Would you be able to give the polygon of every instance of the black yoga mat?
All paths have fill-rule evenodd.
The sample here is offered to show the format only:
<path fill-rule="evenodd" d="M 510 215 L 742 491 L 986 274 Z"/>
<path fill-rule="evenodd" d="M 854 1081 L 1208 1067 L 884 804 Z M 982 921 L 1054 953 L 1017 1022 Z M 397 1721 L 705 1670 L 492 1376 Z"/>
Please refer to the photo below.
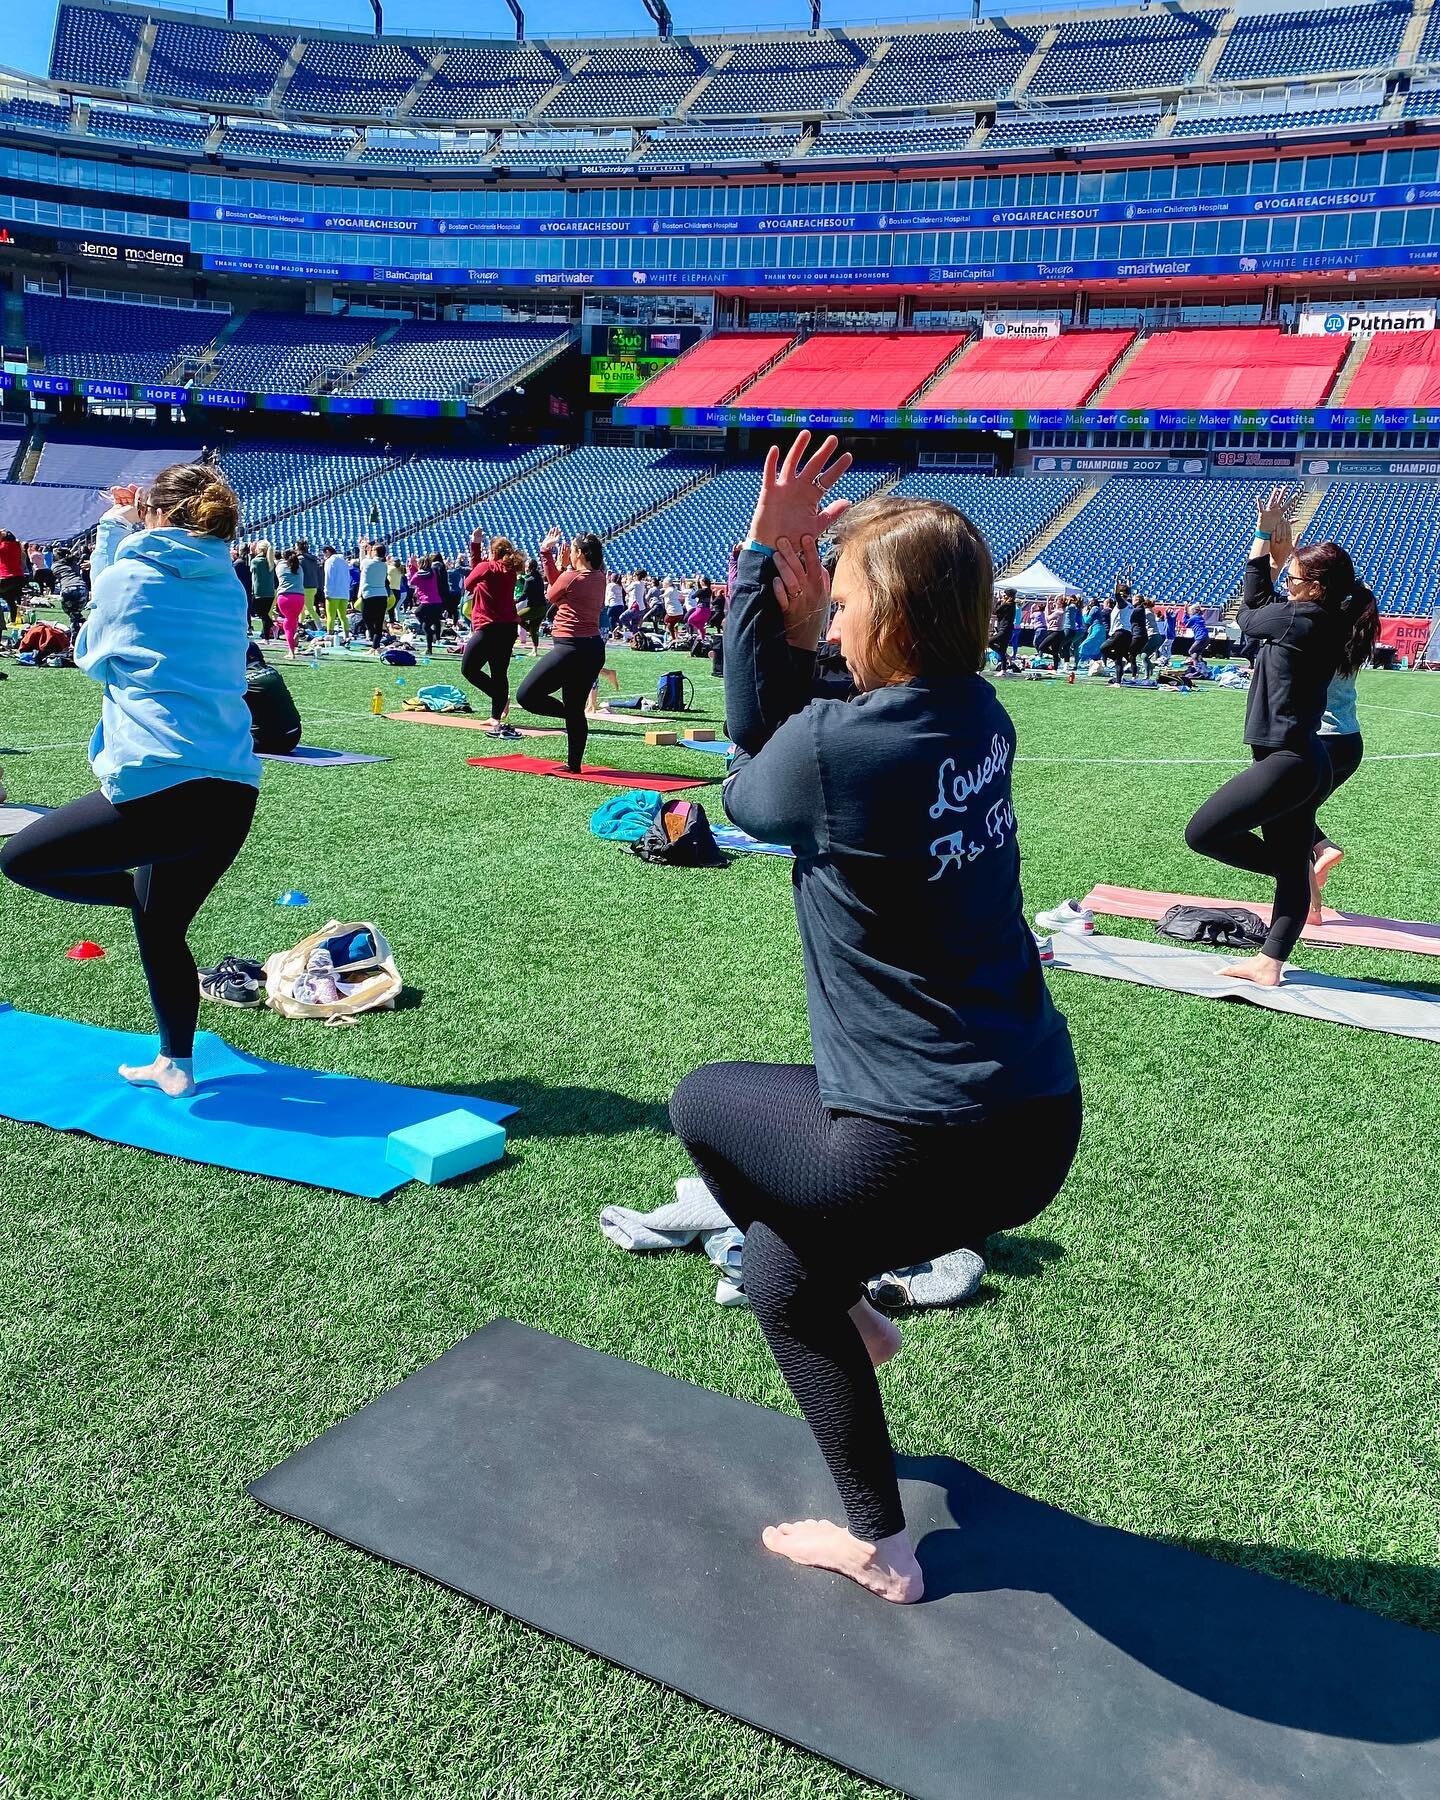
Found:
<path fill-rule="evenodd" d="M 886 1785 L 922 1799 L 1273 1800 L 1434 1800 L 1440 1788 L 1440 1638 L 1204 1556 L 1094 1524 L 1011 1492 L 949 1458 L 904 1460 L 905 1504 L 927 1579 L 927 1600 L 905 1609 L 872 1598 L 839 1577 L 793 1568 L 759 1546 L 760 1526 L 775 1519 L 836 1515 L 828 1479 L 803 1423 L 503 1320 L 492 1322 L 250 1486 L 257 1500 Z"/>

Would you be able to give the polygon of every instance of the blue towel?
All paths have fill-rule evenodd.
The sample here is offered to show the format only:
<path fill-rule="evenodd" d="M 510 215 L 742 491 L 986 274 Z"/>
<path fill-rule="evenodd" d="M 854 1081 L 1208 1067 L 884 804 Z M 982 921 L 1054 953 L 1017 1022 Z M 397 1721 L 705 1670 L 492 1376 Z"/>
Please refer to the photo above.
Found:
<path fill-rule="evenodd" d="M 151 1062 L 158 1049 L 154 1037 L 99 1028 L 0 1005 L 0 1065 L 10 1073 L 0 1092 L 0 1115 L 219 1167 L 286 1179 L 378 1200 L 410 1179 L 386 1162 L 386 1139 L 394 1130 L 460 1109 L 498 1123 L 517 1109 L 461 1094 L 436 1092 L 271 1062 L 242 1054 L 209 1032 L 196 1038 L 197 1093 L 183 1101 L 129 1086 L 116 1073 L 117 1064 Z"/>
<path fill-rule="evenodd" d="M 698 752 L 728 756 L 733 752 L 735 746 L 730 741 L 705 741 L 684 738 L 679 741 L 683 747 Z"/>
<path fill-rule="evenodd" d="M 389 759 L 384 757 L 301 745 L 293 752 L 286 754 L 260 753 L 261 760 L 272 760 L 277 762 L 313 766 L 336 766 L 382 762 Z"/>
<path fill-rule="evenodd" d="M 716 843 L 722 850 L 734 853 L 757 853 L 792 857 L 793 850 L 785 845 L 761 842 L 734 825 L 712 826 L 712 832 Z"/>

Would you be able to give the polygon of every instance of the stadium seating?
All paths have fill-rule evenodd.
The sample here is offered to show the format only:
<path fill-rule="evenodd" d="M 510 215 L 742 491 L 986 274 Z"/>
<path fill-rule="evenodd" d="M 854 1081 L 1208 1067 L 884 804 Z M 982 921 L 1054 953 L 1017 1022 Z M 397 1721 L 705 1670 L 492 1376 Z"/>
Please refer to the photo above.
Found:
<path fill-rule="evenodd" d="M 1160 332 L 1148 338 L 1099 403 L 1107 408 L 1266 408 L 1315 406 L 1322 402 L 1350 349 L 1349 336 L 1305 336 L 1283 333 L 1279 328 L 1263 327 L 1250 330 L 1195 329 Z"/>
<path fill-rule="evenodd" d="M 1224 16 L 1223 10 L 1118 19 L 1083 20 L 1059 24 L 1054 41 L 1026 88 L 1027 94 L 1037 97 L 1086 93 L 1118 93 L 1126 91 L 1182 87 L 1188 84 Z"/>
<path fill-rule="evenodd" d="M 511 122 L 530 113 L 567 72 L 535 44 L 450 47 L 435 78 L 424 86 L 408 116 L 418 122 L 478 120 Z"/>
<path fill-rule="evenodd" d="M 710 65 L 696 47 L 681 40 L 663 39 L 650 44 L 606 46 L 577 59 L 584 64 L 543 108 L 544 118 L 669 118 Z"/>
<path fill-rule="evenodd" d="M 416 134 L 396 133 L 382 136 L 373 128 L 368 132 L 365 147 L 352 164 L 358 168 L 386 167 L 410 171 L 424 169 L 468 169 L 491 166 L 492 133 L 477 130 L 446 139 L 422 137 Z"/>
<path fill-rule="evenodd" d="M 896 35 L 886 56 L 872 70 L 853 102 L 857 112 L 889 107 L 948 105 L 1004 98 L 1031 57 L 1038 40 L 1013 29 L 986 29 L 967 32 Z"/>
<path fill-rule="evenodd" d="M 138 48 L 142 19 L 134 15 L 111 13 L 61 4 L 57 12 L 50 71 L 54 78 L 93 88 L 118 89 L 128 85 Z"/>
<path fill-rule="evenodd" d="M 711 459 L 692 453 L 618 447 L 582 447 L 555 461 L 543 465 L 494 497 L 484 508 L 485 529 L 502 532 L 520 547 L 531 551 L 553 525 L 567 532 L 594 531 L 605 536 L 637 515 L 681 492 L 713 467 Z"/>
<path fill-rule="evenodd" d="M 721 580 L 725 579 L 731 547 L 744 538 L 754 509 L 756 478 L 754 467 L 719 467 L 709 464 L 710 478 L 649 518 L 606 542 L 606 566 L 624 573 L 643 567 L 653 574 L 687 576 L 702 572 Z M 860 462 L 849 469 L 833 491 L 839 496 L 858 502 L 896 474 L 892 465 Z"/>
<path fill-rule="evenodd" d="M 967 350 L 916 404 L 920 410 L 944 410 L 952 408 L 1055 408 L 1080 406 L 1135 338 L 1132 331 L 1077 331 L 1046 339 L 987 338 Z"/>
<path fill-rule="evenodd" d="M 1395 62 L 1411 11 L 1409 0 L 1368 0 L 1365 4 L 1312 12 L 1239 14 L 1214 71 L 1217 81 L 1230 81 L 1387 67 Z"/>
<path fill-rule="evenodd" d="M 911 122 L 899 119 L 862 128 L 824 126 L 809 150 L 809 160 L 814 161 L 856 157 L 903 158 L 951 153 L 968 147 L 974 135 L 975 121 L 972 117 L 960 117 L 943 122 L 921 119 Z"/>
<path fill-rule="evenodd" d="M 1069 114 L 1062 112 L 1042 111 L 1000 116 L 984 140 L 985 149 L 1141 140 L 1153 137 L 1161 116 L 1158 109 L 1129 108 L 1112 110 L 1101 114 Z"/>
<path fill-rule="evenodd" d="M 491 159 L 496 166 L 517 169 L 603 170 L 627 165 L 634 159 L 635 147 L 630 132 L 616 132 L 604 140 L 578 134 L 522 137 L 502 134 Z"/>
<path fill-rule="evenodd" d="M 699 167 L 726 162 L 767 162 L 788 160 L 804 152 L 806 142 L 793 126 L 775 131 L 732 136 L 719 133 L 671 131 L 651 137 L 638 161 L 643 168 L 689 165 Z"/>
<path fill-rule="evenodd" d="M 307 393 L 323 378 L 343 367 L 385 329 L 381 321 L 312 315 L 256 312 L 249 313 L 223 345 L 214 386 L 250 392 Z"/>
<path fill-rule="evenodd" d="M 377 397 L 410 396 L 463 399 L 476 386 L 489 387 L 514 376 L 546 350 L 564 344 L 570 334 L 567 326 L 410 322 L 384 341 L 344 391 L 349 394 Z"/>
<path fill-rule="evenodd" d="M 406 97 L 429 67 L 428 61 L 406 45 L 389 42 L 364 42 L 315 38 L 307 41 L 299 64 L 282 98 L 285 111 L 328 117 L 387 117 Z"/>
<path fill-rule="evenodd" d="M 739 405 L 758 408 L 847 407 L 895 408 L 904 404 L 964 342 L 964 332 L 894 333 L 817 333 L 802 342 L 740 396 Z"/>
<path fill-rule="evenodd" d="M 865 61 L 868 46 L 843 37 L 823 37 L 784 41 L 765 40 L 737 45 L 689 110 L 692 116 L 736 116 L 750 119 L 767 114 L 833 110 Z"/>
<path fill-rule="evenodd" d="M 120 142 L 151 145 L 183 151 L 198 152 L 203 150 L 211 129 L 210 120 L 196 120 L 194 115 L 173 115 L 98 107 L 90 111 L 88 129 L 89 135 Z"/>
<path fill-rule="evenodd" d="M 344 161 L 356 142 L 355 132 L 337 132 L 318 127 L 269 128 L 250 126 L 231 126 L 226 132 L 222 145 L 223 154 L 228 157 L 253 159 L 261 162 L 338 164 Z"/>
<path fill-rule="evenodd" d="M 1440 330 L 1374 335 L 1341 403 L 1347 408 L 1402 407 L 1432 407 L 1440 404 Z"/>
<path fill-rule="evenodd" d="M 1440 594 L 1440 514 L 1433 482 L 1394 480 L 1379 482 L 1337 479 L 1329 482 L 1305 537 L 1310 542 L 1341 542 L 1350 553 L 1358 572 L 1376 594 L 1384 613 L 1427 617 Z"/>
<path fill-rule="evenodd" d="M 1377 120 L 1384 109 L 1379 103 L 1371 105 L 1248 112 L 1214 112 L 1178 117 L 1171 135 L 1176 138 L 1204 136 L 1233 136 L 1262 133 L 1277 136 L 1301 130 L 1335 128 Z"/>
<path fill-rule="evenodd" d="M 1083 484 L 1079 478 L 1046 475 L 1011 478 L 944 469 L 924 468 L 905 474 L 892 491 L 901 496 L 939 499 L 959 508 L 980 528 L 990 548 L 997 575 L 1078 495 Z"/>
<path fill-rule="evenodd" d="M 149 483 L 159 471 L 176 462 L 196 460 L 201 448 L 198 436 L 174 438 L 148 431 L 133 437 L 118 436 L 109 442 L 51 432 L 45 437 L 34 479 L 48 485 L 86 487 L 93 490 L 129 483 Z"/>
<path fill-rule="evenodd" d="M 68 131 L 71 115 L 69 104 L 57 104 L 13 96 L 0 103 L 0 123 L 36 128 L 46 132 L 63 133 Z"/>
<path fill-rule="evenodd" d="M 1405 117 L 1422 117 L 1431 119 L 1440 117 L 1440 87 L 1431 86 L 1413 88 L 1405 97 L 1403 112 Z M 1432 12 L 1432 28 L 1440 16 Z M 1440 60 L 1440 54 L 1432 50 L 1431 54 Z"/>
<path fill-rule="evenodd" d="M 670 368 L 664 370 L 629 398 L 636 405 L 663 407 L 706 407 L 720 405 L 765 365 L 795 340 L 792 332 L 718 334 L 699 343 Z"/>
<path fill-rule="evenodd" d="M 267 102 L 289 53 L 292 35 L 251 29 L 231 30 L 194 23 L 160 19 L 143 87 L 148 94 L 227 105 L 263 107 Z"/>
<path fill-rule="evenodd" d="M 396 460 L 372 446 L 358 452 L 340 451 L 308 444 L 251 442 L 222 448 L 218 458 L 228 479 L 242 501 L 242 531 L 254 535 L 277 516 L 290 514 L 317 501 L 319 497 L 378 474 Z M 344 508 L 351 538 L 355 533 L 355 521 L 368 510 L 352 499 Z M 291 540 L 306 533 L 286 527 L 285 533 Z"/>
<path fill-rule="evenodd" d="M 1238 479 L 1214 478 L 1183 479 L 1110 476 L 1096 495 L 1043 550 L 1043 560 L 1058 576 L 1089 595 L 1109 596 L 1118 569 L 1134 564 L 1134 586 L 1157 602 L 1224 606 L 1238 593 L 1254 528 L 1256 499 L 1270 484 Z"/>
<path fill-rule="evenodd" d="M 83 379 L 159 383 L 182 361 L 196 359 L 227 321 L 214 313 L 150 306 L 90 301 L 25 294 L 24 305 L 28 347 L 42 353 L 46 372 Z"/>

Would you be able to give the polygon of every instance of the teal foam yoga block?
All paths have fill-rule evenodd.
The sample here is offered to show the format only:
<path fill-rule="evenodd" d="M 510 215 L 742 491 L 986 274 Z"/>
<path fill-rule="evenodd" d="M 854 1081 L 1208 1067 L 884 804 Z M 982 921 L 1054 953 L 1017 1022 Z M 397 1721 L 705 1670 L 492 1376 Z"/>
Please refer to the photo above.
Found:
<path fill-rule="evenodd" d="M 392 1131 L 386 1142 L 386 1162 L 429 1184 L 436 1184 L 502 1158 L 505 1152 L 506 1136 L 504 1128 L 464 1110 L 459 1109 Z"/>

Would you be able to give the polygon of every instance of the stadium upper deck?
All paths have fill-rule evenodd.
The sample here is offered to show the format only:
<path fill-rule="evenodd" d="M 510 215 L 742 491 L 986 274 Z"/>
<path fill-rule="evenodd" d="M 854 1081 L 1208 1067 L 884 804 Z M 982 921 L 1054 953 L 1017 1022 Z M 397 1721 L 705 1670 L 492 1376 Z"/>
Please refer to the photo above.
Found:
<path fill-rule="evenodd" d="M 1440 18 L 1425 0 L 1317 0 L 1302 9 L 1252 0 L 1228 8 L 1179 0 L 1163 9 L 1110 9 L 1061 22 L 1041 11 L 966 23 L 647 39 L 525 40 L 369 37 L 276 24 L 237 24 L 109 0 L 65 0 L 58 12 L 49 74 L 58 91 L 19 93 L 0 117 L 46 131 L 180 154 L 363 170 L 649 173 L 705 166 L 803 166 L 1038 150 L 1067 145 L 1266 136 L 1440 117 Z"/>

